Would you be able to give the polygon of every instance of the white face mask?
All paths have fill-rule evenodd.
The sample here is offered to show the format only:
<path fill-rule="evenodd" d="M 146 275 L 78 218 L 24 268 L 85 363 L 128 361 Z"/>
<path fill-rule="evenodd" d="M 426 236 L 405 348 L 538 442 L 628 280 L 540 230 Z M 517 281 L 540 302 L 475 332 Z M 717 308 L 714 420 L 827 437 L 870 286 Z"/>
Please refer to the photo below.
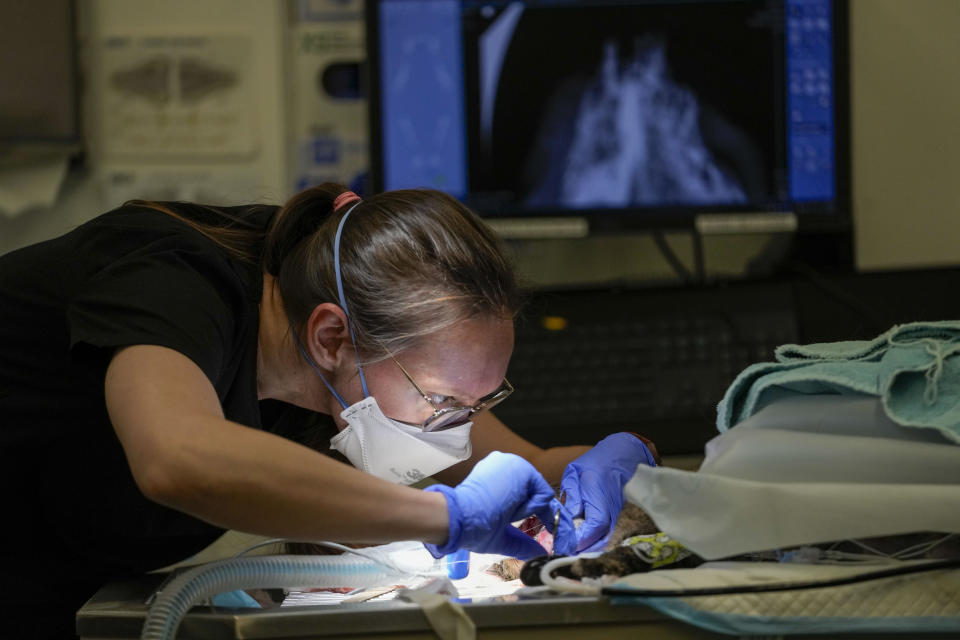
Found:
<path fill-rule="evenodd" d="M 418 428 L 390 419 L 383 414 L 374 397 L 369 396 L 343 410 L 341 416 L 349 425 L 330 440 L 331 448 L 343 453 L 355 467 L 365 472 L 398 484 L 411 484 L 467 458 L 471 455 L 472 449 L 470 434 L 472 422 L 441 431 L 425 432 Z"/>

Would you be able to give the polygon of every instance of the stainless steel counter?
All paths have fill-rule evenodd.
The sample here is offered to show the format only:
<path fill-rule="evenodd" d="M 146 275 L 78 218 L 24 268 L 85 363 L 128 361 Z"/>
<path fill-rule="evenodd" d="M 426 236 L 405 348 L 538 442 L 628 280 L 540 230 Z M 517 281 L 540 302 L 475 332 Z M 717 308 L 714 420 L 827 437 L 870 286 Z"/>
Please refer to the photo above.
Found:
<path fill-rule="evenodd" d="M 418 604 L 393 601 L 253 610 L 195 607 L 182 623 L 177 637 L 208 640 L 284 638 L 291 639 L 348 637 L 352 638 L 405 640 L 436 637 Z M 566 637 L 597 639 L 635 637 L 641 633 L 650 638 L 691 639 L 728 637 L 698 629 L 671 619 L 645 606 L 614 606 L 603 598 L 558 596 L 549 598 L 509 601 L 498 599 L 463 603 L 464 608 L 476 624 L 478 638 L 522 638 L 526 640 Z M 85 640 L 138 639 L 147 610 L 144 602 L 160 582 L 157 576 L 146 576 L 139 580 L 105 585 L 77 614 L 77 632 Z"/>

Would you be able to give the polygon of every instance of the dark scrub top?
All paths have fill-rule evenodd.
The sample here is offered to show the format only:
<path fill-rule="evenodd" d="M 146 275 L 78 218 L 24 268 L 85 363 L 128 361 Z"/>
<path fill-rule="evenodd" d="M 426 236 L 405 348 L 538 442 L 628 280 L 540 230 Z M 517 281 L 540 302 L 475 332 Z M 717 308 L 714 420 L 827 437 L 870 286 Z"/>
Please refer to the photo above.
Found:
<path fill-rule="evenodd" d="M 10 631 L 9 621 L 41 600 L 45 618 L 57 610 L 72 630 L 74 611 L 106 581 L 147 571 L 190 557 L 223 532 L 215 526 L 145 499 L 136 486 L 105 408 L 104 379 L 108 362 L 118 346 L 142 344 L 161 345 L 179 351 L 198 365 L 212 382 L 228 419 L 253 427 L 262 427 L 256 387 L 258 312 L 262 281 L 259 266 L 234 259 L 199 232 L 160 211 L 129 205 L 100 216 L 63 236 L 0 256 L 0 472 L 5 526 L 0 528 L 0 601 L 6 620 L 0 621 L 0 636 Z M 222 209 L 262 229 L 267 225 L 276 207 L 253 206 Z M 182 215 L 212 222 L 219 220 L 212 207 L 167 203 Z M 270 405 L 269 416 L 292 435 L 303 423 L 291 418 L 284 405 Z M 31 638 L 43 635 L 36 619 L 22 630 Z"/>

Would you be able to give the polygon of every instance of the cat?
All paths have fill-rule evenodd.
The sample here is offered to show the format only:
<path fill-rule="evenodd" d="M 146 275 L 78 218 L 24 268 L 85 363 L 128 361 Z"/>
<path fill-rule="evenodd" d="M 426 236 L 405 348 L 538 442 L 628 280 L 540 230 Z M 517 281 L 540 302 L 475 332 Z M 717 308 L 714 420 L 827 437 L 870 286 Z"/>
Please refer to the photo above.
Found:
<path fill-rule="evenodd" d="M 591 560 L 579 559 L 574 564 L 575 577 L 598 575 L 611 572 L 621 572 L 616 575 L 635 572 L 629 570 L 633 564 L 630 556 L 633 552 L 620 550 L 622 542 L 634 536 L 659 533 L 659 529 L 645 511 L 631 503 L 626 503 L 619 516 L 605 546 L 605 553 L 599 558 Z M 519 528 L 543 545 L 549 555 L 552 550 L 552 536 L 536 516 L 524 520 Z M 508 558 L 492 565 L 488 571 L 508 581 L 520 578 L 524 563 L 516 558 Z"/>
<path fill-rule="evenodd" d="M 604 551 L 597 557 L 580 557 L 570 565 L 559 568 L 555 574 L 576 579 L 587 578 L 614 577 L 663 569 L 694 568 L 706 561 L 661 532 L 650 516 L 637 505 L 626 503 L 609 538 Z M 783 561 L 793 559 L 802 562 L 853 562 L 873 559 L 914 560 L 931 560 L 960 558 L 960 535 L 935 532 L 919 532 L 854 540 L 842 540 L 739 555 L 723 560 L 756 561 Z M 519 577 L 526 586 L 540 585 L 540 567 L 553 556 L 546 555 L 523 563 L 512 558 L 494 571 L 507 580 Z"/>

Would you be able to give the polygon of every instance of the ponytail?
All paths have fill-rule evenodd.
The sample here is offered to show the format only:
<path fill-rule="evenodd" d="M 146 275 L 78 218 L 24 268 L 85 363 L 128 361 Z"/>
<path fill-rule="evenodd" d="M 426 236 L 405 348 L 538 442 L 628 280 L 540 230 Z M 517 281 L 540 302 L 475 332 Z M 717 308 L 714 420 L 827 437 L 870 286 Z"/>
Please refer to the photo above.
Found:
<path fill-rule="evenodd" d="M 263 271 L 277 277 L 280 274 L 282 263 L 298 244 L 311 237 L 325 220 L 330 217 L 334 209 L 334 202 L 339 195 L 347 191 L 346 187 L 333 183 L 325 183 L 307 189 L 293 196 L 275 215 L 267 232 L 262 259 Z"/>
<path fill-rule="evenodd" d="M 181 214 L 164 203 L 153 201 L 135 199 L 125 202 L 123 206 L 135 206 L 151 209 L 165 214 L 185 224 L 203 235 L 234 258 L 241 261 L 255 264 L 260 261 L 261 253 L 260 247 L 264 236 L 263 232 L 248 221 L 214 207 L 195 205 L 205 209 L 217 220 L 217 224 L 205 223 Z"/>

